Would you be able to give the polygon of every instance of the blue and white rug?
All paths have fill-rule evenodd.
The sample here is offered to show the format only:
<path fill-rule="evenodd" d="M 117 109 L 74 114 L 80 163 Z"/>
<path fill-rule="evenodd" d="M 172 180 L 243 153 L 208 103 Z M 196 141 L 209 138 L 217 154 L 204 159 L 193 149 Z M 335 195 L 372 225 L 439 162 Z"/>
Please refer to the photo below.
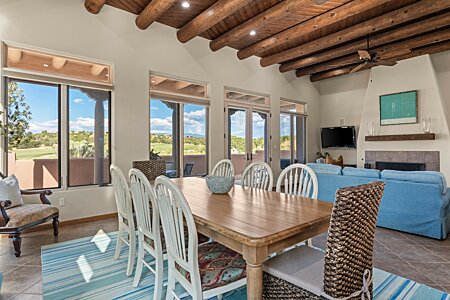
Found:
<path fill-rule="evenodd" d="M 144 268 L 140 285 L 137 289 L 132 287 L 133 277 L 126 277 L 127 258 L 126 247 L 123 249 L 120 260 L 114 260 L 113 258 L 117 237 L 116 233 L 105 234 L 101 232 L 94 238 L 84 238 L 42 247 L 42 263 L 43 293 L 44 299 L 152 299 L 154 285 L 154 275 L 148 269 Z M 445 293 L 407 279 L 374 268 L 374 299 L 437 300 L 450 300 L 450 296 Z M 226 295 L 223 299 L 230 300 L 241 300 L 246 299 L 246 289 L 242 288 Z M 167 269 L 163 274 L 167 279 Z"/>

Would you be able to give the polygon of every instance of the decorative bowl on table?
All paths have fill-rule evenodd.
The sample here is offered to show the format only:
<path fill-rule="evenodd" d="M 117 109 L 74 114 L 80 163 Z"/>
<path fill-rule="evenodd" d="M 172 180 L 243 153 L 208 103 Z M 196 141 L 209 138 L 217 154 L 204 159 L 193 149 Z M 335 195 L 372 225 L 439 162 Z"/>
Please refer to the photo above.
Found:
<path fill-rule="evenodd" d="M 207 185 L 211 192 L 215 194 L 224 194 L 229 192 L 233 186 L 235 181 L 235 177 L 229 177 L 219 176 L 209 175 L 205 177 L 205 178 Z"/>

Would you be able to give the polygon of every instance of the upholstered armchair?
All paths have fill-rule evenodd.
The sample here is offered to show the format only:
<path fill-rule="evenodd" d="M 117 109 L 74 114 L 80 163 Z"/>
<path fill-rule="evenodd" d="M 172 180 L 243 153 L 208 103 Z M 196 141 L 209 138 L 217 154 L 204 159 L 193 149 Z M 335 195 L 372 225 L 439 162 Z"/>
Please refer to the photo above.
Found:
<path fill-rule="evenodd" d="M 21 190 L 21 195 L 38 195 L 42 204 L 24 204 L 19 206 L 11 207 L 11 201 L 8 200 L 0 201 L 0 234 L 8 234 L 13 241 L 15 256 L 19 257 L 21 253 L 21 233 L 28 229 L 47 222 L 53 219 L 53 230 L 54 236 L 58 236 L 59 215 L 59 211 L 57 207 L 51 205 L 51 203 L 47 197 L 53 193 L 49 190 Z M 0 177 L 4 178 L 4 175 L 0 173 Z"/>

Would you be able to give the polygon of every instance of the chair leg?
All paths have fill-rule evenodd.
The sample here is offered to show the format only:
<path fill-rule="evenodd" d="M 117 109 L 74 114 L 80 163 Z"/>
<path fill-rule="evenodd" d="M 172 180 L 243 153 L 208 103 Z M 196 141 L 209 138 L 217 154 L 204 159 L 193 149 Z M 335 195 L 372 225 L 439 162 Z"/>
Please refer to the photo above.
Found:
<path fill-rule="evenodd" d="M 116 248 L 115 252 L 114 259 L 118 259 L 120 256 L 121 249 L 123 245 L 123 240 L 122 240 L 124 232 L 122 227 L 119 223 L 119 228 L 117 236 L 117 241 Z"/>
<path fill-rule="evenodd" d="M 309 247 L 313 247 L 312 239 L 309 239 L 305 241 L 305 244 Z"/>
<path fill-rule="evenodd" d="M 223 294 L 219 294 L 221 295 L 217 295 L 217 299 L 220 300 L 224 299 L 223 298 Z"/>
<path fill-rule="evenodd" d="M 138 239 L 139 241 L 138 250 L 137 265 L 135 274 L 133 282 L 133 287 L 137 287 L 139 284 L 142 272 L 143 266 L 143 262 L 145 254 L 144 251 L 145 251 L 143 246 L 144 240 L 143 236 L 141 232 L 139 232 L 139 236 Z"/>
<path fill-rule="evenodd" d="M 55 217 L 54 219 L 53 217 L 53 223 L 52 221 L 53 227 L 53 233 L 55 237 L 57 237 L 59 233 L 59 217 Z"/>
<path fill-rule="evenodd" d="M 129 230 L 131 231 L 129 234 L 129 244 L 130 242 L 129 250 L 128 261 L 127 272 L 127 276 L 131 276 L 133 272 L 136 254 L 136 234 L 134 230 Z"/>
<path fill-rule="evenodd" d="M 155 265 L 156 269 L 155 283 L 154 296 L 153 300 L 161 300 L 163 287 L 163 267 L 164 269 L 163 263 L 163 259 L 160 257 L 158 257 L 157 256 Z"/>
<path fill-rule="evenodd" d="M 21 243 L 22 237 L 21 239 L 20 233 L 16 233 L 18 234 L 14 234 L 12 238 L 13 240 L 13 242 L 15 253 L 14 253 L 16 257 L 20 257 L 21 253 Z"/>
<path fill-rule="evenodd" d="M 175 278 L 174 280 L 173 274 L 169 274 L 172 272 L 169 266 L 168 284 L 166 294 L 166 300 L 173 300 L 174 298 L 174 294 L 173 296 L 172 292 L 175 291 Z"/>

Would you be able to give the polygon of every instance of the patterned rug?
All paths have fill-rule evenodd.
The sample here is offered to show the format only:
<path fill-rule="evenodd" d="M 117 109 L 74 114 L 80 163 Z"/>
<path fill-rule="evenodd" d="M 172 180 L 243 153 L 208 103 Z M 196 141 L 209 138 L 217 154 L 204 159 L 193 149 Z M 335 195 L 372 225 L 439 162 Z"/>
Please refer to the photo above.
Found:
<path fill-rule="evenodd" d="M 117 238 L 116 233 L 105 234 L 101 231 L 93 238 L 84 238 L 42 247 L 42 270 L 44 299 L 152 299 L 154 284 L 154 275 L 148 269 L 144 268 L 140 285 L 137 289 L 132 287 L 133 278 L 125 275 L 127 261 L 125 247 L 121 254 L 121 259 L 115 261 L 113 257 Z M 374 299 L 385 299 L 450 300 L 450 295 L 407 279 L 380 270 L 374 269 Z M 246 288 L 242 288 L 224 296 L 224 299 L 229 300 L 233 299 L 237 300 L 246 299 Z M 164 269 L 164 277 L 167 278 L 167 269 Z"/>

